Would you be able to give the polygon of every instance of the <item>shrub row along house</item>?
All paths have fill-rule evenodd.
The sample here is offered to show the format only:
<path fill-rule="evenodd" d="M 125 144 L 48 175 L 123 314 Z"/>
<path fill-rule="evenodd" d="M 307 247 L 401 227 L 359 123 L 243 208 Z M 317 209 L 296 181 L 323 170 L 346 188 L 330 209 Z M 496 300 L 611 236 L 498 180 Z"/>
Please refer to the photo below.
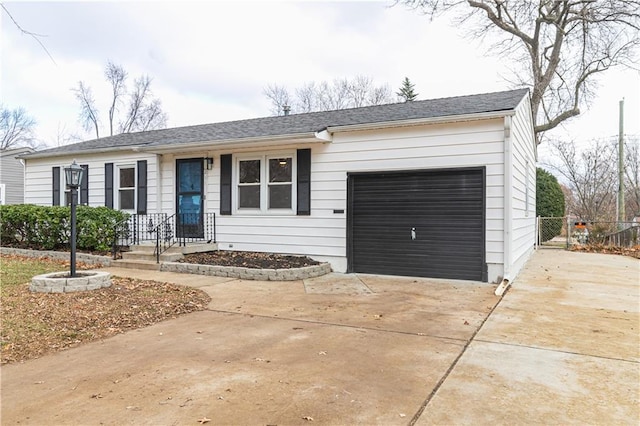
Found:
<path fill-rule="evenodd" d="M 535 235 L 535 175 L 536 151 L 528 89 L 349 109 L 261 118 L 117 135 L 23 155 L 26 165 L 25 203 L 63 205 L 70 199 L 64 184 L 64 168 L 75 159 L 86 171 L 80 190 L 80 204 L 113 207 L 144 218 L 185 213 L 195 214 L 193 222 L 201 225 L 214 212 L 216 237 L 219 249 L 296 254 L 330 262 L 335 271 L 447 278 L 495 282 L 515 276 L 533 250 Z M 194 226 L 191 236 L 205 238 L 201 226 Z"/>

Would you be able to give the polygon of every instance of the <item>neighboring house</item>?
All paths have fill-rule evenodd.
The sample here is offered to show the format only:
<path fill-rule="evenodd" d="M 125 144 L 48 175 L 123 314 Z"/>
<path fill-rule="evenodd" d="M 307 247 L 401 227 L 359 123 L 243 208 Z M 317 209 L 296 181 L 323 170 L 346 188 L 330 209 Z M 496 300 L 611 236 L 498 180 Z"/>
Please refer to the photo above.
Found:
<path fill-rule="evenodd" d="M 22 204 L 24 201 L 24 192 L 25 168 L 22 160 L 16 157 L 35 151 L 29 147 L 19 147 L 2 150 L 0 150 L 0 205 L 11 204 Z"/>
<path fill-rule="evenodd" d="M 515 276 L 533 250 L 535 238 L 536 143 L 534 138 L 528 89 L 332 111 L 279 116 L 117 135 L 25 155 L 27 179 L 25 202 L 47 205 L 66 203 L 63 169 L 75 160 L 87 170 L 79 201 L 92 206 L 107 206 L 140 215 L 142 224 L 155 214 L 196 213 L 199 221 L 215 212 L 215 228 L 220 249 L 298 254 L 331 262 L 334 271 L 417 276 L 497 282 Z"/>

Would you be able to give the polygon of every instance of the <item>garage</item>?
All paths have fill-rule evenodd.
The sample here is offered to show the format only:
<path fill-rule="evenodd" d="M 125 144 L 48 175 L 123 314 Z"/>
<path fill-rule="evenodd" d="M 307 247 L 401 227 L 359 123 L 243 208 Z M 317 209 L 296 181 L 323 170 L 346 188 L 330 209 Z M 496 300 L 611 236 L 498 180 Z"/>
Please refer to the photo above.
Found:
<path fill-rule="evenodd" d="M 398 172 L 348 173 L 348 193 L 347 238 L 348 266 L 349 272 L 487 281 L 487 271 L 485 259 L 485 167 Z"/>

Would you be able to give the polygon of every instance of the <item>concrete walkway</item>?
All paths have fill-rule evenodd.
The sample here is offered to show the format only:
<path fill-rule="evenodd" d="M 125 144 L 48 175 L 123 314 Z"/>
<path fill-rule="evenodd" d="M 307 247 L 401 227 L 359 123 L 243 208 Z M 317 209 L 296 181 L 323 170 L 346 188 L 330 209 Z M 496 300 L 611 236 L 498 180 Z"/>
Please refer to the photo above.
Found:
<path fill-rule="evenodd" d="M 261 282 L 160 272 L 108 269 L 116 275 L 168 281 L 200 288 L 212 297 L 209 309 L 32 361 L 2 367 L 2 424 L 149 424 L 157 425 L 198 424 L 198 420 L 211 419 L 207 424 L 283 425 L 288 424 L 399 424 L 638 424 L 640 387 L 639 294 L 640 261 L 630 258 L 549 250 L 536 253 L 502 300 L 494 296 L 492 284 L 363 275 L 332 275 L 295 282 Z"/>

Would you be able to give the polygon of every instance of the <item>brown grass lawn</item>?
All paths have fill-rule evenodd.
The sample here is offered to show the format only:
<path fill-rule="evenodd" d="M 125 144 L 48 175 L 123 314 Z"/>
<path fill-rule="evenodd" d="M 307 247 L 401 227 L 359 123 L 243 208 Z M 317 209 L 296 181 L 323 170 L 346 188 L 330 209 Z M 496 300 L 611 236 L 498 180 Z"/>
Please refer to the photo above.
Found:
<path fill-rule="evenodd" d="M 200 290 L 159 282 L 113 277 L 111 287 L 93 291 L 55 294 L 33 293 L 28 289 L 32 276 L 44 273 L 69 270 L 69 262 L 57 261 L 46 258 L 39 259 L 10 255 L 0 255 L 0 343 L 2 364 L 23 361 L 99 339 L 146 326 L 187 313 L 204 309 L 211 299 Z M 78 263 L 77 269 L 90 269 L 96 267 Z"/>

